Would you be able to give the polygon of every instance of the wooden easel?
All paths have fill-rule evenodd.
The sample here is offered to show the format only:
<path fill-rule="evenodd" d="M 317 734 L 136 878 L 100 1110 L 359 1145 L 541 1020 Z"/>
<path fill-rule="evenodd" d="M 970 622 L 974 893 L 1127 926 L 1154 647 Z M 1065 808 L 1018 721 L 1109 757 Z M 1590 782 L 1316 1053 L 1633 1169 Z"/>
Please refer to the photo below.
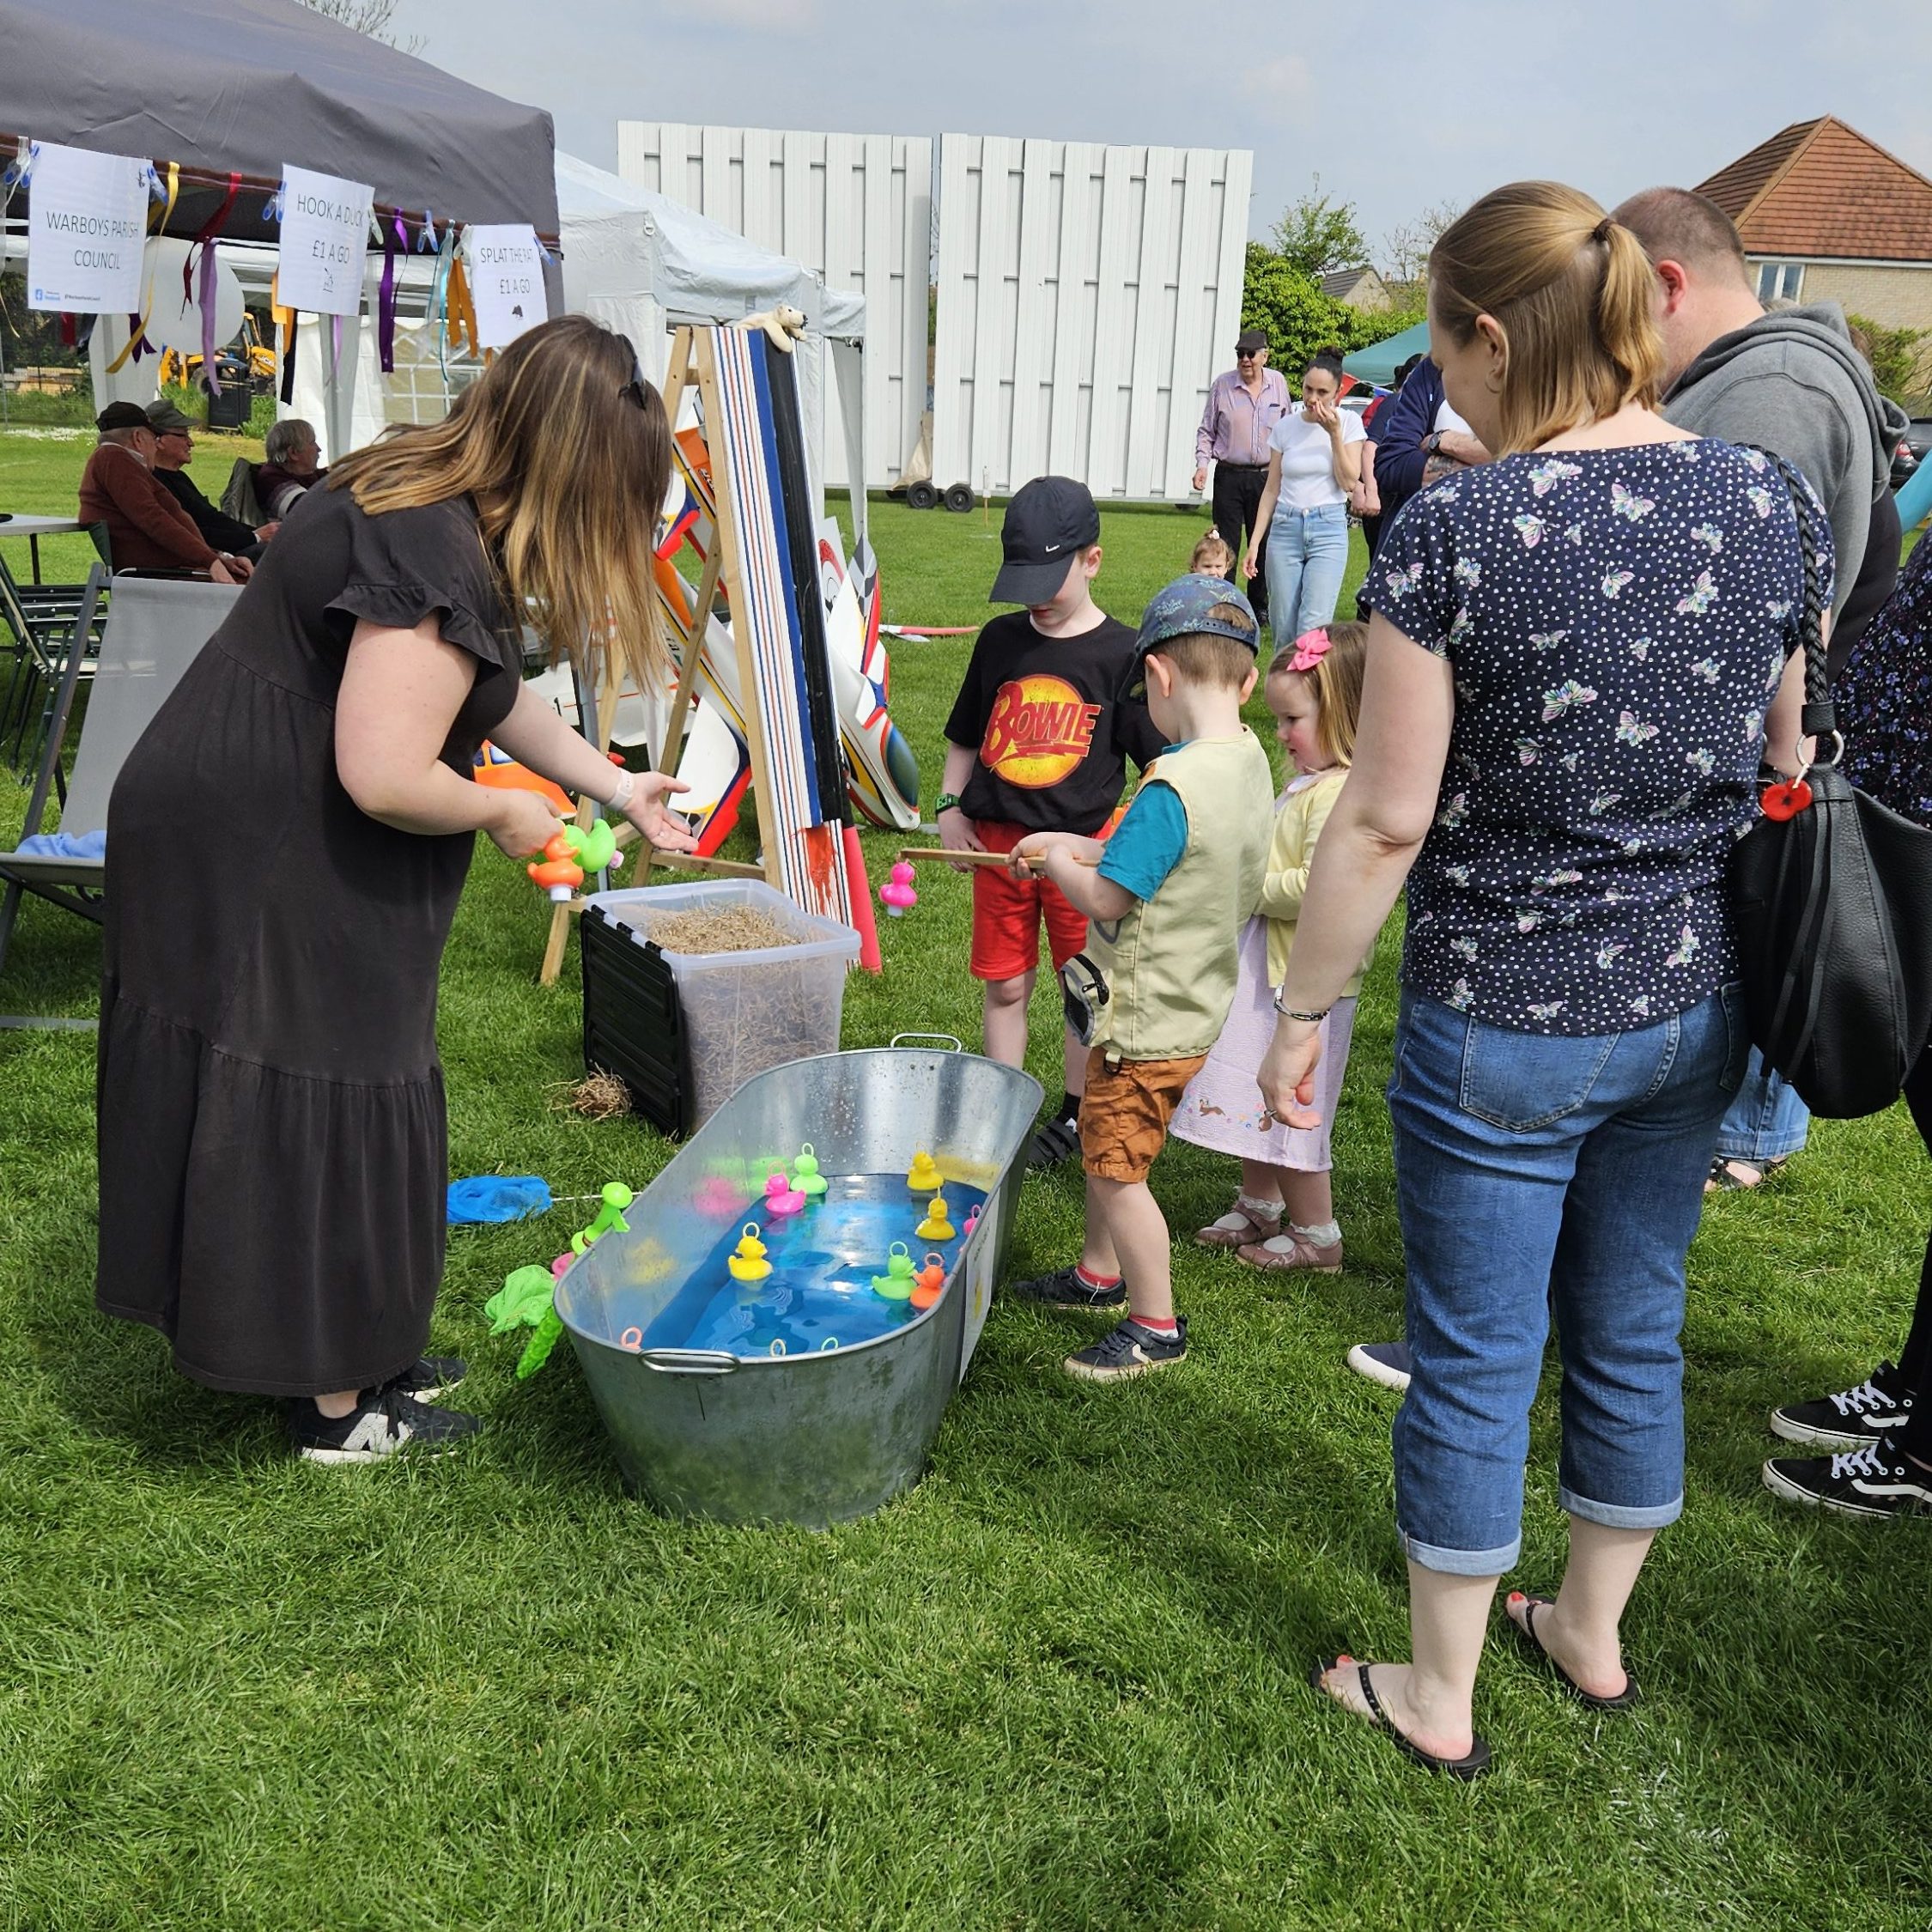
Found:
<path fill-rule="evenodd" d="M 700 577 L 690 636 L 686 640 L 656 770 L 668 775 L 677 771 L 695 699 L 709 617 L 721 580 L 729 609 L 735 614 L 745 608 L 735 512 L 720 465 L 712 472 L 715 538 Z M 674 431 L 685 389 L 695 381 L 708 434 L 721 419 L 714 355 L 708 331 L 686 325 L 676 330 L 663 394 L 667 419 Z M 644 848 L 635 876 L 637 884 L 647 884 L 653 865 L 702 870 L 726 876 L 761 878 L 782 890 L 776 838 L 766 838 L 763 866 Z M 753 790 L 760 799 L 771 797 L 768 750 L 755 696 L 756 683 L 750 643 L 741 623 L 732 625 L 740 690 L 746 695 L 743 723 L 751 762 Z M 607 649 L 600 655 L 594 729 L 589 735 L 598 751 L 605 753 L 622 678 L 616 652 Z M 540 974 L 541 984 L 553 984 L 561 972 L 570 915 L 581 911 L 581 896 L 555 907 Z M 580 803 L 575 823 L 587 829 L 598 808 L 587 798 Z M 617 830 L 617 846 L 623 850 L 640 839 L 635 829 L 625 822 Z"/>

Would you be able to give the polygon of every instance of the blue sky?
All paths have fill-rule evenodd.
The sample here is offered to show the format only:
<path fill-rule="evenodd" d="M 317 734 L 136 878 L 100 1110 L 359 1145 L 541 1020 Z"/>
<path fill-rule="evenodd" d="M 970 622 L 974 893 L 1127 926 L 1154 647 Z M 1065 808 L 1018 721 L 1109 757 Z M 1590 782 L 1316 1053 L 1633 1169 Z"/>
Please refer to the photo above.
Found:
<path fill-rule="evenodd" d="M 1438 200 L 1467 201 L 1506 179 L 1549 174 L 1609 201 L 1658 180 L 1693 184 L 1791 121 L 1831 112 L 1932 175 L 1932 8 L 1921 0 L 1867 0 L 1841 9 L 1777 0 L 1467 0 L 1429 5 L 1395 0 L 1356 15 L 1336 6 L 1206 7 L 1165 0 L 705 0 L 686 8 L 605 0 L 534 8 L 528 0 L 400 0 L 392 31 L 423 38 L 422 56 L 484 87 L 550 110 L 562 149 L 613 167 L 619 118 L 895 134 L 997 133 L 1121 143 L 1248 147 L 1256 154 L 1251 228 L 1259 234 L 1318 171 L 1325 188 L 1356 203 L 1371 241 Z M 1340 22 L 1371 21 L 1372 31 L 1343 35 Z"/>

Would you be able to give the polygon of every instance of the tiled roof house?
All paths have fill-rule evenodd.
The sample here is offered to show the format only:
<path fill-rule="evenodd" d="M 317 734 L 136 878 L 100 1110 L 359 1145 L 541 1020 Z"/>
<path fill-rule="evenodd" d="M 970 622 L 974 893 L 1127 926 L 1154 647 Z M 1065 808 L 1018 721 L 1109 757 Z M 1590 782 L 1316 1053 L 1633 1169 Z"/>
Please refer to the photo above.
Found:
<path fill-rule="evenodd" d="M 1887 326 L 1932 330 L 1932 181 L 1845 124 L 1829 115 L 1789 126 L 1700 185 L 1699 191 L 1722 208 L 1738 225 L 1762 300 L 1830 301 Z"/>

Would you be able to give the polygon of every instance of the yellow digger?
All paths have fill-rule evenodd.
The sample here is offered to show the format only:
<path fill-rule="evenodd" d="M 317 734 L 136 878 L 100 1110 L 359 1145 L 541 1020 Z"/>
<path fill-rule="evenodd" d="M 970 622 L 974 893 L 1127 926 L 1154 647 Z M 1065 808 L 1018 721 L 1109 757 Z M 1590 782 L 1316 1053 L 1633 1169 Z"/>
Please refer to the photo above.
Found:
<path fill-rule="evenodd" d="M 273 386 L 279 368 L 274 349 L 262 340 L 253 311 L 245 311 L 242 327 L 234 343 L 227 346 L 236 355 L 245 355 L 251 377 L 256 383 Z M 188 356 L 172 349 L 163 352 L 160 372 L 161 383 L 182 387 L 194 387 L 204 359 L 198 353 Z"/>

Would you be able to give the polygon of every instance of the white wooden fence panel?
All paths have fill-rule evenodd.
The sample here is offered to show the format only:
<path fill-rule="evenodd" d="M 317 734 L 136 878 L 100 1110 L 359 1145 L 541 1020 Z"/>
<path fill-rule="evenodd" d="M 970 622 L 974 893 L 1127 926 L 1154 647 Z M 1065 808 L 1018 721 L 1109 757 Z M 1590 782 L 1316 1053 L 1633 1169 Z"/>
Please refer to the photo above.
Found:
<path fill-rule="evenodd" d="M 927 398 L 927 327 L 933 143 L 921 137 L 836 135 L 627 120 L 618 123 L 618 172 L 624 179 L 679 201 L 759 246 L 783 253 L 835 286 L 859 290 L 867 301 L 866 487 L 879 489 L 896 481 L 917 442 Z M 848 486 L 842 443 L 829 438 L 827 483 Z"/>
<path fill-rule="evenodd" d="M 950 135 L 941 137 L 938 317 L 934 362 L 934 482 L 1006 492 L 1049 469 L 1083 477 L 1100 499 L 1175 500 L 1190 495 L 1194 434 L 1210 382 L 1229 357 L 1238 324 L 1253 156 L 1244 150 L 1145 149 Z"/>

